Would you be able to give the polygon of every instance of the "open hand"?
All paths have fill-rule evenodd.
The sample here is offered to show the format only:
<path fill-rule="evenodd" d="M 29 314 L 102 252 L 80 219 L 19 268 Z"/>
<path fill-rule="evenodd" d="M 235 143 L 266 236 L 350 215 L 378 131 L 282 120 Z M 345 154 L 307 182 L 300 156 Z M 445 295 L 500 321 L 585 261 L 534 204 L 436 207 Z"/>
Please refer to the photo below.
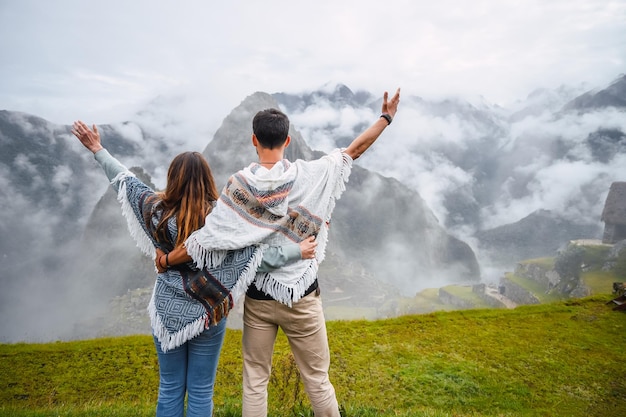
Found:
<path fill-rule="evenodd" d="M 388 101 L 388 92 L 384 92 L 382 108 L 382 113 L 386 113 L 393 117 L 395 116 L 399 104 L 400 98 L 400 87 L 396 91 L 396 92 L 392 98 Z"/>
<path fill-rule="evenodd" d="M 73 125 L 71 133 L 76 136 L 85 147 L 95 154 L 97 152 L 103 148 L 101 142 L 100 135 L 97 128 L 94 123 L 93 128 L 89 128 L 86 124 L 81 121 L 76 121 Z"/>

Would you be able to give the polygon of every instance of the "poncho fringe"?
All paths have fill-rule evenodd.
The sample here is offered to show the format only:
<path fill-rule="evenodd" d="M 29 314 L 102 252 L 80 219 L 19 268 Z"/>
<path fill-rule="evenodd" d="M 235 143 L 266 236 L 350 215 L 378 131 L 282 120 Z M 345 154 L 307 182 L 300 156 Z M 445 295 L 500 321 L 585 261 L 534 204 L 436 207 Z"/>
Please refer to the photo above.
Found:
<path fill-rule="evenodd" d="M 155 305 L 154 300 L 155 295 L 153 290 L 152 298 L 148 306 L 148 311 L 154 336 L 156 337 L 160 344 L 161 349 L 164 353 L 181 345 L 195 337 L 204 331 L 206 327 L 208 314 L 204 314 L 178 331 L 173 333 L 169 332 L 165 325 L 162 322 Z"/>
<path fill-rule="evenodd" d="M 162 351 L 166 352 L 181 345 L 200 334 L 207 328 L 218 323 L 227 316 L 234 304 L 245 292 L 250 284 L 254 279 L 258 268 L 262 261 L 265 245 L 254 249 L 250 258 L 244 258 L 245 266 L 237 269 L 237 277 L 223 290 L 229 293 L 222 301 L 210 305 L 205 301 L 201 302 L 196 310 L 201 313 L 194 318 L 188 317 L 184 320 L 177 320 L 178 324 L 173 331 L 172 325 L 166 326 L 162 318 L 163 314 L 167 315 L 168 307 L 161 308 L 157 307 L 156 297 L 160 297 L 162 301 L 174 297 L 169 292 L 160 295 L 156 293 L 164 286 L 174 286 L 178 288 L 177 295 L 179 301 L 183 300 L 187 303 L 199 303 L 191 295 L 194 291 L 174 282 L 182 282 L 179 278 L 172 280 L 168 277 L 168 283 L 157 278 L 147 310 L 153 332 L 160 344 Z M 156 255 L 155 244 L 144 225 L 140 221 L 139 208 L 133 206 L 129 198 L 129 191 L 126 183 L 130 178 L 139 183 L 141 182 L 128 170 L 117 175 L 110 183 L 118 186 L 118 192 L 117 199 L 121 206 L 122 213 L 126 220 L 129 232 L 142 252 L 154 260 Z M 211 267 L 214 272 L 218 271 L 228 252 L 222 251 L 213 257 Z M 171 274 L 181 274 L 177 271 L 170 271 Z M 148 189 L 145 185 L 141 184 L 142 189 Z M 172 317 L 167 320 L 171 322 Z"/>
<path fill-rule="evenodd" d="M 136 177 L 129 171 L 119 173 L 111 182 L 111 184 L 119 183 L 117 199 L 121 206 L 122 213 L 127 222 L 128 229 L 131 236 L 141 251 L 152 259 L 154 260 L 156 256 L 154 244 L 151 239 L 147 236 L 146 232 L 137 218 L 128 198 L 125 179 L 129 177 Z"/>
<path fill-rule="evenodd" d="M 301 161 L 279 165 L 287 167 L 283 171 L 261 170 L 254 164 L 232 176 L 220 196 L 218 203 L 205 223 L 205 227 L 191 234 L 184 244 L 188 253 L 199 267 L 217 265 L 227 250 L 260 242 L 276 245 L 292 242 L 298 243 L 311 234 L 315 235 L 318 245 L 315 260 L 303 260 L 271 272 L 257 274 L 253 285 L 276 300 L 289 306 L 300 299 L 317 277 L 318 265 L 324 260 L 330 219 L 337 201 L 345 190 L 351 172 L 352 158 L 343 151 L 337 150 L 322 158 L 329 158 L 327 162 L 314 161 L 310 163 Z M 287 208 L 289 191 L 292 185 L 304 196 L 295 208 Z M 265 206 L 260 200 L 273 202 L 271 206 Z M 264 189 L 264 181 L 268 181 L 271 187 Z M 306 178 L 302 179 L 299 170 L 303 171 Z M 282 203 L 284 211 L 278 213 Z"/>

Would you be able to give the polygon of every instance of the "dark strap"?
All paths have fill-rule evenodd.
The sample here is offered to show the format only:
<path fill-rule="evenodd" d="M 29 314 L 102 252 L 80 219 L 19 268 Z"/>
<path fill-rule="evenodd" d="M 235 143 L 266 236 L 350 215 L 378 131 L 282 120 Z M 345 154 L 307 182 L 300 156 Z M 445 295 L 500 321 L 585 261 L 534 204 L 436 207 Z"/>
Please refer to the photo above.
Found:
<path fill-rule="evenodd" d="M 260 290 L 256 286 L 253 282 L 249 287 L 246 293 L 247 296 L 253 299 L 258 300 L 274 300 L 274 298 Z M 305 292 L 303 295 L 304 296 L 308 295 L 319 288 L 318 280 L 316 279 Z"/>
<path fill-rule="evenodd" d="M 218 279 L 210 273 L 207 269 L 193 271 L 189 270 L 180 270 L 183 281 L 183 286 L 186 293 L 201 303 L 205 308 L 207 312 L 207 322 L 205 328 L 218 323 L 228 315 L 233 306 L 233 300 L 229 289 L 222 285 Z"/>

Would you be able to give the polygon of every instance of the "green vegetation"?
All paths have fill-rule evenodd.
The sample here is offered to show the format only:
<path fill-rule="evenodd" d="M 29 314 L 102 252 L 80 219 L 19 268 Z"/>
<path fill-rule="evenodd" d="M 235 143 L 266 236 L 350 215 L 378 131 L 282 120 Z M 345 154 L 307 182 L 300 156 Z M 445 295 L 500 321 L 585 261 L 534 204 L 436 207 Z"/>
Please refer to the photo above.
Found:
<path fill-rule="evenodd" d="M 614 269 L 613 270 L 616 275 L 620 277 L 620 280 L 626 280 L 626 249 L 625 251 L 624 249 L 619 252 Z"/>
<path fill-rule="evenodd" d="M 557 293 L 547 293 L 547 288 L 538 282 L 534 280 L 512 273 L 506 273 L 505 278 L 527 290 L 527 291 L 531 293 L 538 299 L 540 303 L 549 303 L 557 301 L 564 298 Z"/>
<path fill-rule="evenodd" d="M 474 292 L 471 286 L 450 285 L 442 288 L 444 290 L 457 298 L 462 299 L 470 304 L 475 308 L 489 308 L 490 306 Z"/>
<path fill-rule="evenodd" d="M 616 416 L 626 414 L 626 362 L 623 357 L 626 328 L 626 313 L 614 311 L 606 303 L 613 297 L 605 294 L 585 298 L 517 308 L 449 311 L 374 321 L 330 321 L 328 327 L 332 359 L 331 375 L 344 416 L 429 416 L 433 417 L 478 416 Z M 47 344 L 0 344 L 0 415 L 21 417 L 150 416 L 154 415 L 158 383 L 158 365 L 151 336 L 136 336 Z M 313 416 L 285 338 L 281 333 L 277 342 L 269 394 L 271 416 Z M 241 370 L 240 331 L 229 330 L 223 347 L 216 392 L 216 416 L 240 416 Z"/>
<path fill-rule="evenodd" d="M 331 306 L 329 307 L 325 307 L 324 311 L 325 313 L 325 317 L 329 320 L 346 319 L 351 320 L 362 319 L 369 320 L 377 318 L 378 313 L 376 308 L 357 307 L 341 306 Z"/>
<path fill-rule="evenodd" d="M 506 272 L 502 278 L 504 283 L 510 282 L 523 289 L 540 303 L 551 303 L 572 298 L 571 292 L 581 280 L 582 288 L 574 297 L 580 297 L 585 295 L 606 294 L 612 291 L 613 282 L 626 281 L 626 249 L 617 257 L 610 258 L 611 245 L 586 244 L 572 244 L 562 253 L 555 257 L 547 257 L 528 259 L 519 262 L 519 267 L 513 272 Z M 442 299 L 439 294 L 440 289 L 432 288 L 421 291 L 414 297 L 400 299 L 398 313 L 403 314 L 421 314 L 438 311 L 447 311 L 471 308 L 485 308 L 489 307 L 485 299 L 474 292 L 471 285 L 449 285 L 441 288 L 456 301 L 451 304 L 450 298 Z M 551 287 L 547 276 L 555 271 L 565 276 L 556 287 Z"/>
<path fill-rule="evenodd" d="M 542 258 L 537 258 L 525 260 L 519 263 L 522 264 L 532 264 L 537 265 L 541 267 L 546 270 L 550 270 L 555 267 L 554 266 L 555 262 L 555 258 L 549 257 L 546 257 Z"/>
<path fill-rule="evenodd" d="M 401 297 L 378 309 L 327 305 L 326 312 L 332 359 L 331 374 L 344 417 L 402 416 L 453 417 L 626 416 L 626 361 L 622 358 L 626 331 L 626 314 L 612 310 L 612 282 L 626 280 L 626 250 L 609 260 L 609 248 L 601 245 L 572 247 L 557 258 L 538 258 L 520 262 L 522 268 L 503 277 L 534 295 L 543 304 L 505 309 L 484 308 L 486 302 L 467 285 L 450 285 L 442 289 L 457 301 L 454 306 L 443 301 L 438 288 L 425 289 L 413 297 Z M 158 364 L 151 336 L 133 336 L 61 343 L 0 345 L 0 416 L 37 417 L 154 416 L 158 385 Z M 270 416 L 313 417 L 285 336 L 280 334 L 275 348 L 274 367 L 269 390 Z M 217 417 L 241 417 L 241 331 L 228 330 L 220 362 L 215 400 Z M 549 289 L 545 274 L 556 268 L 579 279 L 592 296 L 579 300 Z M 373 321 L 364 320 L 382 316 L 387 311 L 394 311 L 404 317 Z M 458 305 L 471 305 L 472 309 L 459 309 Z"/>
<path fill-rule="evenodd" d="M 455 310 L 459 308 L 447 305 L 442 302 L 439 297 L 439 288 L 429 288 L 421 291 L 412 298 L 400 298 L 399 303 L 400 313 L 404 315 L 409 314 L 421 314 L 444 310 Z"/>
<path fill-rule="evenodd" d="M 609 271 L 593 270 L 594 271 L 585 272 L 581 274 L 581 278 L 584 284 L 589 290 L 593 294 L 599 294 L 606 293 L 612 290 L 612 283 L 618 281 L 624 280 L 624 277 L 617 277 L 613 272 Z"/>
<path fill-rule="evenodd" d="M 611 249 L 611 245 L 584 245 L 583 248 L 583 262 L 585 265 L 586 269 L 601 269 L 603 265 L 606 261 L 609 253 Z"/>

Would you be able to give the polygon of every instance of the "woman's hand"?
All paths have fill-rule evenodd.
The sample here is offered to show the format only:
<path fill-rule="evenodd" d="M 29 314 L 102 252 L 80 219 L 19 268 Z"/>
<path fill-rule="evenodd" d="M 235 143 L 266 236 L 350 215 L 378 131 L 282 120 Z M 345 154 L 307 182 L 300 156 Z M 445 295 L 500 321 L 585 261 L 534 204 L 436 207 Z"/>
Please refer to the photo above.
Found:
<path fill-rule="evenodd" d="M 161 258 L 167 254 L 159 248 L 155 248 L 156 254 L 155 261 L 155 265 L 156 269 L 159 273 L 163 273 L 167 271 L 167 266 L 165 261 L 166 260 Z"/>
<path fill-rule="evenodd" d="M 93 130 L 89 128 L 86 124 L 81 121 L 75 121 L 72 128 L 72 133 L 77 137 L 84 146 L 94 154 L 103 148 L 101 144 L 100 135 L 97 128 L 95 124 L 93 126 Z"/>
<path fill-rule="evenodd" d="M 316 252 L 316 248 L 318 244 L 315 240 L 315 236 L 311 236 L 300 242 L 301 259 L 311 259 L 315 258 Z"/>

